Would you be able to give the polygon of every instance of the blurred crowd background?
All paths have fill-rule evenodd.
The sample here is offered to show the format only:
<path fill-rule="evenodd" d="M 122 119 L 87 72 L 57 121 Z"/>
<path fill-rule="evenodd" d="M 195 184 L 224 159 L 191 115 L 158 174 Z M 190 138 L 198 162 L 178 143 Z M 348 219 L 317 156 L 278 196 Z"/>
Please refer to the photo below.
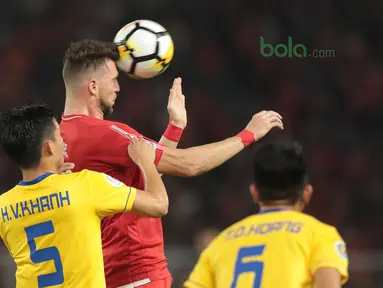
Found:
<path fill-rule="evenodd" d="M 350 280 L 346 287 L 351 288 L 383 287 L 383 225 L 379 224 L 383 214 L 383 179 L 380 168 L 383 161 L 383 130 L 381 126 L 383 103 L 382 59 L 383 43 L 383 2 L 378 0 L 354 1 L 287 1 L 196 0 L 192 1 L 158 0 L 125 1 L 121 0 L 88 1 L 13 0 L 0 2 L 0 111 L 36 101 L 49 103 L 59 118 L 63 110 L 65 93 L 61 73 L 63 54 L 70 42 L 88 38 L 110 41 L 122 26 L 135 19 L 150 19 L 158 22 L 168 29 L 175 43 L 175 56 L 171 65 L 163 75 L 151 80 L 133 80 L 124 75 L 120 76 L 121 91 L 112 119 L 126 123 L 150 138 L 159 140 L 169 120 L 166 108 L 169 90 L 175 77 L 182 76 L 188 114 L 188 126 L 180 144 L 182 148 L 218 141 L 236 134 L 244 128 L 254 113 L 265 109 L 278 111 L 283 117 L 286 131 L 273 131 L 265 140 L 275 137 L 291 137 L 303 143 L 311 168 L 310 172 L 315 194 L 307 212 L 338 228 L 347 243 L 350 256 Z M 175 278 L 174 287 L 178 288 L 193 266 L 202 248 L 222 229 L 256 210 L 247 190 L 252 180 L 252 157 L 256 144 L 217 169 L 199 177 L 188 179 L 165 177 L 171 204 L 169 215 L 163 219 L 166 248 L 169 264 Z M 309 52 L 314 49 L 335 50 L 335 56 L 324 58 L 265 58 L 260 55 L 259 37 L 264 35 L 266 43 L 286 43 L 290 35 L 294 44 L 304 44 Z M 21 175 L 17 167 L 0 152 L 0 194 L 17 183 Z M 14 287 L 14 265 L 5 248 L 0 244 L 0 288 Z"/>

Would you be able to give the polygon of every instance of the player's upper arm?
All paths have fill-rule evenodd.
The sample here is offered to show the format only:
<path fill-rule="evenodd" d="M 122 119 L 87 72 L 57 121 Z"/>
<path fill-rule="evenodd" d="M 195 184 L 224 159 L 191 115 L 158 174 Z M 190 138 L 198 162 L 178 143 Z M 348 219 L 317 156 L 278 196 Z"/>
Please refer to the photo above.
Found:
<path fill-rule="evenodd" d="M 136 189 L 131 187 L 126 186 L 126 185 L 112 177 L 105 174 L 91 171 L 87 171 L 88 173 L 89 187 L 90 191 L 89 192 L 90 200 L 98 216 L 101 217 L 112 215 L 118 213 L 132 210 L 132 207 L 135 200 L 136 194 Z"/>
<path fill-rule="evenodd" d="M 317 233 L 316 233 L 314 237 L 314 241 L 312 249 L 312 253 L 310 261 L 310 267 L 311 275 L 315 276 L 317 271 L 322 268 L 331 268 L 334 269 L 326 272 L 327 273 L 333 273 L 333 270 L 337 271 L 339 275 L 339 285 L 347 282 L 348 278 L 348 258 L 346 250 L 346 245 L 342 238 L 334 227 L 326 226 Z"/>
<path fill-rule="evenodd" d="M 104 143 L 107 153 L 103 154 L 107 155 L 106 161 L 110 162 L 110 164 L 114 164 L 126 166 L 135 166 L 135 163 L 131 159 L 128 152 L 128 146 L 131 142 L 131 140 L 139 136 L 147 140 L 151 144 L 156 147 L 156 151 L 155 164 L 157 165 L 163 153 L 163 147 L 154 141 L 150 139 L 136 134 L 139 134 L 136 131 L 125 125 L 120 123 L 116 123 L 109 126 L 107 131 L 102 138 L 101 143 Z"/>
<path fill-rule="evenodd" d="M 210 244 L 201 254 L 199 259 L 188 279 L 184 284 L 184 287 L 189 288 L 215 288 L 214 279 L 214 272 L 211 265 L 211 259 L 210 259 L 212 251 L 212 244 Z"/>
<path fill-rule="evenodd" d="M 148 217 L 157 218 L 165 216 L 168 212 L 168 201 L 166 197 L 166 199 L 158 198 L 153 197 L 149 192 L 141 190 L 137 190 L 137 192 L 131 211 L 135 214 L 144 216 Z"/>
<path fill-rule="evenodd" d="M 337 269 L 328 267 L 324 267 L 317 269 L 314 275 L 316 288 L 340 288 L 341 286 L 341 277 L 339 272 Z"/>

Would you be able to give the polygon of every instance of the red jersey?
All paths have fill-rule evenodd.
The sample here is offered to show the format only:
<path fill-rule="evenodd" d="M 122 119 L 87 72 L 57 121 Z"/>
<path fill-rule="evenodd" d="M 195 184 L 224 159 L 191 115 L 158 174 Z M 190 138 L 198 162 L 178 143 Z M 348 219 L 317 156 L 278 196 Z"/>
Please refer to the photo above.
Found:
<path fill-rule="evenodd" d="M 102 219 L 102 237 L 105 272 L 107 287 L 113 288 L 139 281 L 143 283 L 160 279 L 170 276 L 164 252 L 163 232 L 161 219 L 144 217 L 130 213 L 122 213 Z M 86 169 L 105 173 L 119 180 L 127 185 L 140 189 L 144 189 L 144 181 L 140 169 L 130 158 L 127 147 L 133 137 L 143 137 L 156 147 L 156 153 L 155 164 L 157 165 L 163 153 L 162 147 L 157 143 L 143 136 L 127 125 L 115 122 L 98 119 L 83 115 L 64 115 L 60 125 L 61 131 L 66 147 L 65 157 L 67 162 L 75 163 L 75 171 Z"/>

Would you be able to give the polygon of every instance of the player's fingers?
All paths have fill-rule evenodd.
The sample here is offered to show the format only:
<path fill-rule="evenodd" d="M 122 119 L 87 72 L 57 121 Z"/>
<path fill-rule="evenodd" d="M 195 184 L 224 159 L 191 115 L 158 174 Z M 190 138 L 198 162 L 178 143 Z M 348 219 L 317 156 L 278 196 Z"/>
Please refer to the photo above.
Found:
<path fill-rule="evenodd" d="M 284 129 L 283 123 L 275 121 L 276 122 L 272 122 L 271 125 L 271 129 L 275 127 L 277 127 L 282 130 Z"/>
<path fill-rule="evenodd" d="M 271 123 L 272 127 L 276 127 L 276 126 L 282 129 L 284 128 L 284 124 L 283 124 L 282 120 L 277 117 L 274 117 L 276 118 L 272 119 L 270 123 Z"/>
<path fill-rule="evenodd" d="M 182 95 L 182 79 L 183 78 L 179 77 L 179 94 Z"/>
<path fill-rule="evenodd" d="M 253 117 L 257 116 L 261 116 L 265 115 L 267 111 L 263 110 L 263 111 L 256 113 Z"/>
<path fill-rule="evenodd" d="M 60 168 L 58 172 L 60 174 L 64 174 L 69 170 L 75 169 L 73 168 L 76 166 L 72 163 L 64 163 Z"/>
<path fill-rule="evenodd" d="M 177 83 L 177 79 L 176 77 L 173 81 L 173 84 L 171 89 L 174 89 L 176 87 Z"/>
<path fill-rule="evenodd" d="M 75 164 L 73 163 L 66 162 L 68 163 L 64 163 L 61 167 L 61 169 L 65 170 L 69 170 L 74 168 L 75 166 Z"/>
<path fill-rule="evenodd" d="M 176 91 L 174 91 L 175 93 L 175 97 L 178 99 L 180 95 L 180 81 L 178 77 L 177 80 L 174 90 Z"/>
<path fill-rule="evenodd" d="M 282 116 L 278 113 L 274 111 L 267 111 L 266 115 L 264 116 L 269 117 L 271 118 L 272 117 L 279 117 L 277 118 L 282 119 Z"/>
<path fill-rule="evenodd" d="M 184 108 L 185 104 L 185 97 L 182 93 L 181 95 L 181 104 Z"/>
<path fill-rule="evenodd" d="M 276 122 L 281 124 L 282 126 L 283 124 L 283 123 L 281 119 L 276 117 L 277 118 L 275 118 L 272 120 L 271 121 L 272 123 Z"/>
<path fill-rule="evenodd" d="M 168 107 L 174 103 L 176 96 L 174 92 L 175 89 L 170 89 L 170 91 L 168 101 Z"/>

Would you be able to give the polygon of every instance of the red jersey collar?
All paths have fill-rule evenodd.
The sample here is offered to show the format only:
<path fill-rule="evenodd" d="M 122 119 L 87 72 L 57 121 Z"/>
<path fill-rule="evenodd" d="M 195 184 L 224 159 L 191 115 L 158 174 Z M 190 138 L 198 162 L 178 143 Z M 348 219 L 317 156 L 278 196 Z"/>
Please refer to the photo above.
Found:
<path fill-rule="evenodd" d="M 67 121 L 83 117 L 90 117 L 84 114 L 62 114 L 61 118 L 63 119 L 61 120 Z"/>

